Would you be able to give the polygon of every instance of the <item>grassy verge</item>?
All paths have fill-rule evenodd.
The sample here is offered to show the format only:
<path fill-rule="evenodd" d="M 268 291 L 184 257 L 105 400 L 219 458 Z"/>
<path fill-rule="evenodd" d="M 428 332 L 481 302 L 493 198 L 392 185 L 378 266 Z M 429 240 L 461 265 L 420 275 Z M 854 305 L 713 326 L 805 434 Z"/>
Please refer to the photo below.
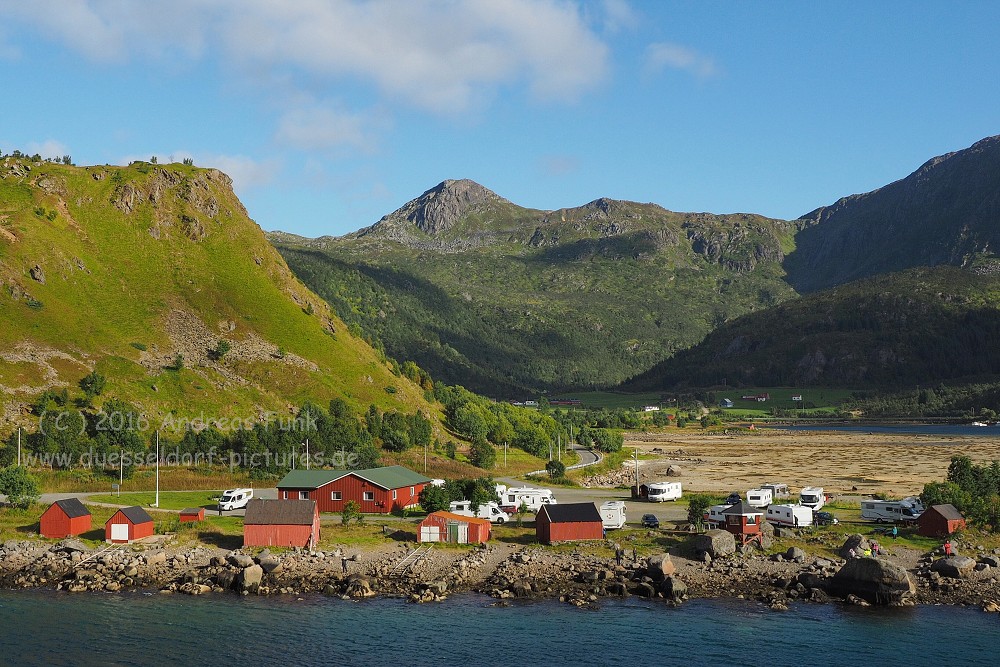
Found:
<path fill-rule="evenodd" d="M 159 508 L 166 510 L 180 510 L 192 507 L 204 507 L 215 511 L 221 491 L 161 491 L 159 501 Z M 155 492 L 130 492 L 132 493 L 94 495 L 87 499 L 91 502 L 124 505 L 137 505 L 150 508 L 155 500 Z"/>

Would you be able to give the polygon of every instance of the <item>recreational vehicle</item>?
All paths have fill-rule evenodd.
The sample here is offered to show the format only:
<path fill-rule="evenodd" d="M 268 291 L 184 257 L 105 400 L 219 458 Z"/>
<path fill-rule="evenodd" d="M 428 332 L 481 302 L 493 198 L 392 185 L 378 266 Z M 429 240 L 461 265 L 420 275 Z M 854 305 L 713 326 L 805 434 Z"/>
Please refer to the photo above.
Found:
<path fill-rule="evenodd" d="M 756 488 L 748 491 L 746 495 L 747 504 L 755 508 L 762 508 L 770 505 L 773 499 L 773 493 L 771 489 L 765 488 Z"/>
<path fill-rule="evenodd" d="M 813 523 L 813 512 L 810 508 L 800 505 L 783 504 L 785 505 L 771 505 L 767 507 L 765 517 L 767 521 L 776 526 L 791 527 L 796 527 L 811 526 Z"/>
<path fill-rule="evenodd" d="M 246 507 L 249 500 L 253 498 L 253 489 L 249 488 L 238 488 L 224 491 L 218 504 L 219 511 L 227 511 L 244 508 Z"/>
<path fill-rule="evenodd" d="M 909 500 L 891 501 L 866 500 L 861 503 L 861 518 L 865 520 L 874 521 L 878 523 L 891 522 L 904 522 L 917 520 L 921 513 Z"/>
<path fill-rule="evenodd" d="M 505 512 L 494 502 L 480 503 L 475 511 L 473 511 L 471 501 L 466 500 L 450 502 L 449 511 L 457 515 L 487 519 L 492 523 L 498 523 L 503 524 L 509 520 L 509 515 Z"/>
<path fill-rule="evenodd" d="M 662 502 L 670 500 L 676 500 L 682 498 L 682 484 L 679 482 L 658 482 L 656 483 L 651 483 L 647 485 L 647 499 L 651 502 Z"/>
<path fill-rule="evenodd" d="M 600 512 L 602 519 L 604 529 L 620 529 L 626 524 L 626 506 L 624 501 L 606 501 L 600 507 Z"/>
<path fill-rule="evenodd" d="M 733 505 L 731 504 L 717 504 L 709 507 L 703 515 L 703 522 L 707 528 L 717 528 L 723 526 L 725 523 L 725 516 L 721 513 Z"/>
<path fill-rule="evenodd" d="M 504 489 L 499 495 L 501 501 L 500 505 L 509 511 L 513 509 L 515 513 L 522 504 L 526 505 L 530 512 L 537 513 L 543 505 L 557 503 L 550 489 L 526 487 L 512 487 Z"/>
<path fill-rule="evenodd" d="M 770 484 L 765 484 L 760 487 L 762 489 L 771 489 L 774 500 L 790 498 L 790 492 L 787 484 L 777 483 L 768 483 Z"/>
<path fill-rule="evenodd" d="M 825 502 L 825 497 L 823 487 L 805 487 L 800 491 L 799 504 L 808 507 L 814 511 L 821 509 Z"/>

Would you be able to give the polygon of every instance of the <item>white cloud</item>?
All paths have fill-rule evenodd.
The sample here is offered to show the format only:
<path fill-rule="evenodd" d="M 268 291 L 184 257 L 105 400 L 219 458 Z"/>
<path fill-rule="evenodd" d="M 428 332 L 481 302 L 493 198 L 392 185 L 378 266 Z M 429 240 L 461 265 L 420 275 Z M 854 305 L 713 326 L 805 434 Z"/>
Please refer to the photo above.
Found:
<path fill-rule="evenodd" d="M 651 44 L 647 47 L 645 55 L 646 69 L 653 73 L 657 73 L 666 68 L 676 69 L 688 72 L 700 78 L 707 78 L 718 74 L 718 69 L 714 60 L 687 47 L 673 43 L 662 42 Z"/>
<path fill-rule="evenodd" d="M 56 159 L 71 153 L 65 144 L 58 141 L 50 139 L 40 142 L 28 142 L 22 150 L 29 155 L 39 154 L 43 159 Z"/>
<path fill-rule="evenodd" d="M 433 112 L 461 112 L 483 103 L 501 86 L 524 85 L 540 99 L 573 99 L 601 81 L 607 74 L 608 49 L 585 22 L 579 5 L 561 0 L 295 0 L 174 0 L 162 3 L 121 0 L 0 0 L 0 23 L 24 24 L 96 61 L 119 62 L 149 55 L 173 62 L 183 57 L 196 61 L 217 48 L 240 73 L 257 82 L 278 74 L 292 79 L 300 90 L 358 81 L 375 87 L 384 95 Z"/>
<path fill-rule="evenodd" d="M 377 111 L 364 114 L 354 114 L 326 106 L 313 104 L 289 110 L 280 119 L 276 133 L 276 139 L 280 142 L 304 150 L 326 150 L 349 149 L 371 154 L 377 146 L 376 128 L 380 129 L 386 125 Z"/>
<path fill-rule="evenodd" d="M 627 0 L 604 0 L 603 5 L 603 10 L 604 16 L 603 20 L 605 29 L 611 32 L 618 32 L 622 30 L 631 30 L 637 28 L 640 20 L 630 4 Z"/>

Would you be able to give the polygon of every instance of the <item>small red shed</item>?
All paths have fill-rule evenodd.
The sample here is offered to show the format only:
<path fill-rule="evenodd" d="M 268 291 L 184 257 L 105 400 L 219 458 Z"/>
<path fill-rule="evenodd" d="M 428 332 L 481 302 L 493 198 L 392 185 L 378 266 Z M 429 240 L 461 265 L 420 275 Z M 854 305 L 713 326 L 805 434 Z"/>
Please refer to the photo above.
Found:
<path fill-rule="evenodd" d="M 106 541 L 116 544 L 128 543 L 154 534 L 154 525 L 153 520 L 143 508 L 138 506 L 133 506 L 118 510 L 107 522 L 105 526 L 105 535 Z"/>
<path fill-rule="evenodd" d="M 934 537 L 945 537 L 955 532 L 966 528 L 966 521 L 962 514 L 952 504 L 933 505 L 922 513 L 917 520 L 918 526 L 918 533 L 923 536 Z"/>
<path fill-rule="evenodd" d="M 603 518 L 594 503 L 572 503 L 570 504 L 543 504 L 536 516 L 536 536 L 539 542 L 546 544 L 568 541 L 601 540 L 604 536 Z"/>
<path fill-rule="evenodd" d="M 316 501 L 320 512 L 342 512 L 347 502 L 356 501 L 362 513 L 386 513 L 419 505 L 419 496 L 425 485 L 430 482 L 430 478 L 399 465 L 361 470 L 291 470 L 277 485 L 279 499 L 310 499 Z"/>
<path fill-rule="evenodd" d="M 725 521 L 723 528 L 734 535 L 741 544 L 745 544 L 751 541 L 760 539 L 764 513 L 761 509 L 751 506 L 744 501 L 733 505 L 722 511 Z"/>
<path fill-rule="evenodd" d="M 39 532 L 43 537 L 52 538 L 62 538 L 79 535 L 90 530 L 92 526 L 92 515 L 77 497 L 55 501 L 41 516 L 39 523 Z"/>
<path fill-rule="evenodd" d="M 244 521 L 244 546 L 275 546 L 312 548 L 318 543 L 320 535 L 320 519 L 317 503 L 312 500 L 286 500 L 252 499 L 247 504 Z"/>
<path fill-rule="evenodd" d="M 464 516 L 445 511 L 438 511 L 430 514 L 419 524 L 418 535 L 418 542 L 445 542 L 463 544 L 484 544 L 490 539 L 491 531 L 491 524 L 489 520 Z"/>
<path fill-rule="evenodd" d="M 204 520 L 205 514 L 205 508 L 201 507 L 197 508 L 185 508 L 180 513 L 180 522 L 198 522 Z"/>

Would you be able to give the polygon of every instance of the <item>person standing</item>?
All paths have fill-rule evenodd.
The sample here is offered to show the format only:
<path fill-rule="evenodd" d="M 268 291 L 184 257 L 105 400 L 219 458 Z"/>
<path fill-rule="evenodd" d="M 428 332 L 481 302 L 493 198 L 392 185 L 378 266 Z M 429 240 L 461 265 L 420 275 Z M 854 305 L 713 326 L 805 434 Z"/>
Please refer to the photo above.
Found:
<path fill-rule="evenodd" d="M 348 558 L 345 553 L 341 558 L 342 562 L 342 570 L 344 574 L 347 574 L 348 570 Z"/>
<path fill-rule="evenodd" d="M 894 540 L 897 538 L 898 534 L 898 530 L 897 526 L 894 525 L 892 528 L 892 532 L 891 533 Z"/>
<path fill-rule="evenodd" d="M 944 551 L 945 557 L 950 557 L 952 554 L 952 547 L 950 539 L 945 541 L 944 547 Z"/>

